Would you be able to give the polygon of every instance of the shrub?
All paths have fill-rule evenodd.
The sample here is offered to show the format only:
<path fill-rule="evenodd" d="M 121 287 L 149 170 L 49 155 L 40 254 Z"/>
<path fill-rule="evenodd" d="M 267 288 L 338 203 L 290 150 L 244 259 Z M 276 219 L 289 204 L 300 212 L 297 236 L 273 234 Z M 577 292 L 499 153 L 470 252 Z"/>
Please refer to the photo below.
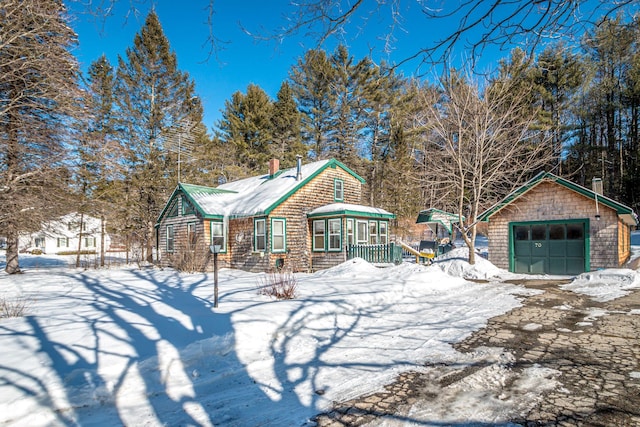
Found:
<path fill-rule="evenodd" d="M 19 297 L 11 302 L 5 298 L 0 298 L 0 318 L 20 317 L 24 316 L 26 311 L 32 304 L 32 300 L 25 297 Z"/>
<path fill-rule="evenodd" d="M 206 271 L 210 257 L 210 248 L 200 243 L 199 235 L 193 242 L 185 244 L 179 244 L 175 253 L 169 256 L 169 264 L 177 270 L 192 273 Z"/>
<path fill-rule="evenodd" d="M 293 299 L 295 298 L 298 284 L 296 277 L 291 271 L 278 271 L 272 272 L 260 277 L 258 280 L 258 294 L 270 296 L 280 300 Z"/>

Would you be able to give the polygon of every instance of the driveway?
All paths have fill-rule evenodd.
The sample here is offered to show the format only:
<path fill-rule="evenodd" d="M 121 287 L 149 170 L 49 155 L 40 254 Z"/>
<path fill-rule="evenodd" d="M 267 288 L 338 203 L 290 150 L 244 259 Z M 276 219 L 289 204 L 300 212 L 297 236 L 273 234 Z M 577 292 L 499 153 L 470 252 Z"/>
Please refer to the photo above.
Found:
<path fill-rule="evenodd" d="M 535 382 L 535 377 L 524 375 L 530 369 L 553 373 L 554 386 L 534 395 L 521 397 L 520 401 L 529 404 L 495 416 L 499 425 L 554 426 L 640 426 L 640 290 L 608 302 L 596 302 L 584 295 L 559 289 L 559 284 L 541 281 L 519 283 L 542 292 L 525 298 L 523 306 L 490 320 L 487 326 L 455 346 L 458 351 L 471 354 L 492 353 L 490 349 L 499 349 L 509 357 L 489 357 L 461 366 L 427 366 L 425 371 L 405 373 L 382 391 L 347 402 L 336 403 L 332 411 L 316 418 L 319 427 L 359 426 L 496 425 L 496 422 L 484 423 L 471 420 L 441 421 L 424 417 L 415 407 L 442 406 L 443 396 L 460 396 L 448 390 L 467 386 L 471 377 L 480 370 L 510 370 L 511 376 L 501 375 L 502 383 L 486 387 L 495 387 L 488 398 L 497 400 L 527 392 L 523 382 Z M 445 406 L 455 413 L 456 402 Z"/>

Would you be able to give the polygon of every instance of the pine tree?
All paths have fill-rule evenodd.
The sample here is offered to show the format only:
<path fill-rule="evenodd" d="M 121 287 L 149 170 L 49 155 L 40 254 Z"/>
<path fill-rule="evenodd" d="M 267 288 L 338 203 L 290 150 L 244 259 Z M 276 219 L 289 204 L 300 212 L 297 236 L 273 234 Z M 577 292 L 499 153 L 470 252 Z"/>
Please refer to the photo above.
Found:
<path fill-rule="evenodd" d="M 7 236 L 6 271 L 11 274 L 20 272 L 18 257 L 18 236 L 20 232 L 38 229 L 43 221 L 52 219 L 60 214 L 69 200 L 66 196 L 69 174 L 67 166 L 68 153 L 65 146 L 73 137 L 70 126 L 80 114 L 77 100 L 81 98 L 78 88 L 78 66 L 70 51 L 76 43 L 76 35 L 69 27 L 63 2 L 55 0 L 4 0 L 0 17 L 0 165 L 0 234 Z"/>
<path fill-rule="evenodd" d="M 308 149 L 302 142 L 301 135 L 301 116 L 293 96 L 293 92 L 289 83 L 285 81 L 282 84 L 278 92 L 276 100 L 273 105 L 273 115 L 272 119 L 273 127 L 272 136 L 273 140 L 272 145 L 272 154 L 279 159 L 283 168 L 292 167 L 295 165 L 297 154 L 306 157 Z"/>
<path fill-rule="evenodd" d="M 172 171 L 176 171 L 174 157 L 168 156 L 167 137 L 169 129 L 181 127 L 184 122 L 199 124 L 202 120 L 202 107 L 195 95 L 194 83 L 187 74 L 178 69 L 177 58 L 165 36 L 156 13 L 152 10 L 147 17 L 144 26 L 134 38 L 133 46 L 126 50 L 126 59 L 119 56 L 117 74 L 116 97 L 119 112 L 121 143 L 126 149 L 126 178 L 124 189 L 129 192 L 127 205 L 131 210 L 128 216 L 131 223 L 131 238 L 143 247 L 147 261 L 152 261 L 152 249 L 155 238 L 154 224 L 167 197 L 178 179 Z"/>
<path fill-rule="evenodd" d="M 264 90 L 257 85 L 249 84 L 246 95 L 239 92 L 234 93 L 231 100 L 225 102 L 225 108 L 222 113 L 222 118 L 217 125 L 221 132 L 221 138 L 224 144 L 228 145 L 235 155 L 239 162 L 249 175 L 258 172 L 265 167 L 272 156 L 272 128 L 273 104 Z"/>
<path fill-rule="evenodd" d="M 86 94 L 86 112 L 83 122 L 83 130 L 78 143 L 76 183 L 80 196 L 79 210 L 82 219 L 86 213 L 101 218 L 104 224 L 107 214 L 117 225 L 116 217 L 112 212 L 117 212 L 119 197 L 117 181 L 121 176 L 120 165 L 121 161 L 120 156 L 121 151 L 116 134 L 116 118 L 114 92 L 115 76 L 115 70 L 104 54 L 90 65 L 88 70 Z M 103 229 L 100 246 L 101 250 L 100 263 L 104 265 L 105 250 Z M 77 267 L 80 261 L 80 248 L 78 246 Z"/>
<path fill-rule="evenodd" d="M 299 110 L 302 115 L 302 132 L 303 142 L 310 148 L 310 156 L 317 160 L 328 157 L 328 145 L 329 135 L 333 128 L 332 117 L 335 104 L 335 92 L 331 89 L 334 82 L 334 70 L 329 59 L 323 50 L 309 50 L 297 63 L 290 73 L 290 82 Z"/>
<path fill-rule="evenodd" d="M 534 77 L 537 90 L 541 98 L 541 113 L 551 134 L 551 141 L 554 157 L 554 166 L 558 166 L 556 173 L 562 174 L 562 157 L 568 143 L 573 134 L 575 126 L 575 120 L 571 111 L 574 98 L 583 83 L 586 70 L 576 55 L 571 53 L 564 45 L 560 44 L 546 48 L 539 56 L 534 66 Z"/>
<path fill-rule="evenodd" d="M 331 85 L 332 97 L 335 101 L 331 112 L 329 137 L 327 147 L 328 155 L 355 167 L 359 162 L 359 157 L 364 148 L 362 142 L 366 124 L 366 120 L 364 108 L 364 93 L 373 74 L 371 62 L 366 58 L 356 63 L 353 57 L 349 55 L 345 46 L 340 45 L 329 60 L 333 70 L 333 80 Z"/>

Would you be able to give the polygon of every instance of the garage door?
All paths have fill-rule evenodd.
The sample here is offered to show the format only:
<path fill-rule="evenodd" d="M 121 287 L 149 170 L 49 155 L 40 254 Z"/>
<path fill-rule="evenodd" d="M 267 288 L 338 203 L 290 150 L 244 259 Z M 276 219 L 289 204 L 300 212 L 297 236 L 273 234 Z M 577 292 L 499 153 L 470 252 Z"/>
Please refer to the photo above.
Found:
<path fill-rule="evenodd" d="M 516 224 L 511 225 L 512 241 L 513 271 L 517 273 L 573 275 L 586 271 L 586 222 L 575 222 L 557 223 L 538 223 Z"/>

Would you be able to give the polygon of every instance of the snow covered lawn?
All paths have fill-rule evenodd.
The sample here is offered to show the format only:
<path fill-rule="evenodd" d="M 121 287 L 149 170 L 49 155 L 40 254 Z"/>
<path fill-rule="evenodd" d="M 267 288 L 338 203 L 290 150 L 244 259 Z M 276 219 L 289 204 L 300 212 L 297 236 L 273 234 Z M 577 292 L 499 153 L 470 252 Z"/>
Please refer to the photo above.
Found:
<path fill-rule="evenodd" d="M 333 401 L 342 401 L 379 389 L 403 371 L 423 369 L 425 363 L 469 363 L 468 357 L 450 347 L 486 324 L 486 320 L 520 305 L 520 297 L 533 291 L 496 281 L 482 285 L 468 281 L 458 276 L 492 276 L 500 271 L 483 259 L 472 269 L 452 253 L 447 261 L 430 267 L 407 264 L 381 270 L 357 258 L 325 272 L 296 275 L 299 285 L 296 300 L 278 301 L 257 293 L 261 275 L 232 270 L 220 271 L 220 305 L 213 309 L 213 274 L 184 274 L 171 270 L 127 268 L 85 271 L 57 266 L 28 270 L 21 275 L 0 274 L 0 298 L 29 300 L 26 317 L 0 319 L 0 425 L 48 426 L 53 425 L 109 425 L 298 426 L 310 424 L 310 417 L 330 408 Z M 531 388 L 550 381 L 544 373 Z"/>

